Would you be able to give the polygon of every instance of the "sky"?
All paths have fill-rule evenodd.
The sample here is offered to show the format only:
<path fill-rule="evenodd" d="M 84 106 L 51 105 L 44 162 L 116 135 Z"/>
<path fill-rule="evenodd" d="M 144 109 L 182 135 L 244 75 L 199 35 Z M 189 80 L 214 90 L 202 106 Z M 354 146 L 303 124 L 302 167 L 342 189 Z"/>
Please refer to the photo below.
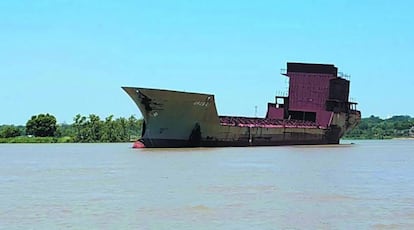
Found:
<path fill-rule="evenodd" d="M 0 124 L 24 125 L 31 116 L 43 113 L 49 113 L 55 116 L 59 123 L 72 123 L 76 114 L 86 115 L 96 114 L 104 118 L 110 115 L 117 117 L 141 116 L 140 111 L 120 86 L 136 86 L 215 94 L 218 113 L 224 115 L 256 116 L 265 116 L 267 102 L 272 102 L 279 91 L 286 91 L 287 83 L 286 78 L 280 74 L 287 62 L 302 62 L 335 64 L 341 72 L 351 75 L 351 98 L 357 102 L 363 117 L 374 115 L 386 118 L 395 115 L 414 115 L 412 90 L 414 85 L 414 28 L 413 1 L 353 1 L 339 0 L 289 1 L 265 0 L 261 1 L 233 0 L 188 1 L 90 0 L 1 0 L 0 5 Z"/>

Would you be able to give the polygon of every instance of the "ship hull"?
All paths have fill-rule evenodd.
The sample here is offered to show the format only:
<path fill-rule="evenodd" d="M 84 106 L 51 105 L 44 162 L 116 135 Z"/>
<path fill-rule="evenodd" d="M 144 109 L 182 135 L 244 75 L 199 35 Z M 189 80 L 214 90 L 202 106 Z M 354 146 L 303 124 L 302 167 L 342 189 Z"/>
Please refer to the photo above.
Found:
<path fill-rule="evenodd" d="M 214 95 L 154 89 L 125 87 L 124 89 L 131 97 L 140 109 L 144 119 L 143 133 L 138 146 L 149 148 L 172 148 L 195 147 L 236 147 L 259 146 L 306 145 L 337 144 L 346 130 L 352 128 L 349 124 L 350 119 L 356 123 L 360 114 L 338 113 L 331 117 L 333 125 L 324 127 L 312 122 L 297 121 L 278 119 L 274 119 L 218 116 L 214 99 Z"/>

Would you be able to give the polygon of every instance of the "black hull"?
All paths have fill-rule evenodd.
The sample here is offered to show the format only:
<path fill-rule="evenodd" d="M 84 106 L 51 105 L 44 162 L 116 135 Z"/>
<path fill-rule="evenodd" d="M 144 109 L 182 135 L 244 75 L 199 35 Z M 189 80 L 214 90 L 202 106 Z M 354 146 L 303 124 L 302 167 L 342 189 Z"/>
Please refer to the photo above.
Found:
<path fill-rule="evenodd" d="M 187 140 L 181 140 L 159 139 L 142 139 L 138 140 L 145 145 L 145 148 L 180 148 L 203 147 L 238 147 L 261 146 L 275 146 L 298 145 L 312 145 L 335 144 L 339 144 L 339 140 L 294 140 L 272 141 L 253 141 L 251 142 L 242 140 L 236 141 L 202 141 L 196 145 Z"/>

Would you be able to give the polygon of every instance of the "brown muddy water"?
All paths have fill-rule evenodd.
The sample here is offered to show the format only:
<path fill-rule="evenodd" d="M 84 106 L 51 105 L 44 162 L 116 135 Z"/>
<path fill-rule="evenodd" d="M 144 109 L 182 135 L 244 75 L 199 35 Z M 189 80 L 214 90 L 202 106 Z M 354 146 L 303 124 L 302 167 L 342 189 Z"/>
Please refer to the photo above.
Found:
<path fill-rule="evenodd" d="M 385 140 L 381 141 L 346 141 L 336 146 L 297 146 L 275 147 L 168 149 L 131 149 L 129 144 L 0 144 L 0 229 L 414 229 L 414 140 Z"/>

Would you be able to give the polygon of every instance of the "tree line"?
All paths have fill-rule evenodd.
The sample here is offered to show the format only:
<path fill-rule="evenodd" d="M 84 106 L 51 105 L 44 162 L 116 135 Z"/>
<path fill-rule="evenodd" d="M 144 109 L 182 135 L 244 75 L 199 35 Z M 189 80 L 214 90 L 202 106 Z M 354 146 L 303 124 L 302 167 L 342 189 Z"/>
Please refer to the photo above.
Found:
<path fill-rule="evenodd" d="M 21 137 L 25 137 L 27 142 L 31 142 L 29 138 L 50 138 L 54 142 L 58 142 L 57 138 L 63 138 L 65 142 L 79 142 L 83 143 L 102 142 L 126 142 L 138 139 L 141 134 L 142 119 L 137 119 L 134 115 L 127 118 L 120 117 L 116 118 L 112 115 L 102 119 L 97 115 L 93 114 L 86 116 L 78 114 L 73 119 L 73 124 L 57 124 L 56 118 L 50 114 L 40 114 L 31 117 L 27 122 L 25 126 L 20 126 L 6 125 L 0 126 L 0 138 L 7 139 Z"/>
<path fill-rule="evenodd" d="M 4 125 L 0 126 L 0 139 L 7 139 L 19 137 L 37 137 L 42 138 L 47 137 L 55 139 L 39 139 L 39 142 L 58 142 L 57 138 L 62 138 L 61 142 L 80 142 L 84 143 L 99 142 L 126 142 L 138 139 L 141 135 L 142 119 L 137 119 L 134 115 L 127 118 L 120 117 L 115 119 L 113 115 L 111 115 L 102 120 L 98 115 L 92 114 L 85 116 L 79 114 L 74 117 L 72 124 L 57 124 L 55 116 L 48 114 L 39 114 L 30 118 L 27 122 L 25 126 Z M 414 137 L 414 118 L 400 115 L 386 119 L 382 119 L 376 116 L 371 116 L 367 118 L 362 118 L 361 123 L 351 131 L 345 135 L 345 138 L 354 139 L 384 139 L 395 138 Z M 30 138 L 22 141 L 25 142 L 31 142 Z"/>
<path fill-rule="evenodd" d="M 382 119 L 376 116 L 371 116 L 367 118 L 363 118 L 358 126 L 354 129 L 348 133 L 347 133 L 345 137 L 351 139 L 384 139 L 397 138 L 414 137 L 414 118 L 407 116 L 400 116 L 394 116 L 390 118 L 386 119 Z"/>

